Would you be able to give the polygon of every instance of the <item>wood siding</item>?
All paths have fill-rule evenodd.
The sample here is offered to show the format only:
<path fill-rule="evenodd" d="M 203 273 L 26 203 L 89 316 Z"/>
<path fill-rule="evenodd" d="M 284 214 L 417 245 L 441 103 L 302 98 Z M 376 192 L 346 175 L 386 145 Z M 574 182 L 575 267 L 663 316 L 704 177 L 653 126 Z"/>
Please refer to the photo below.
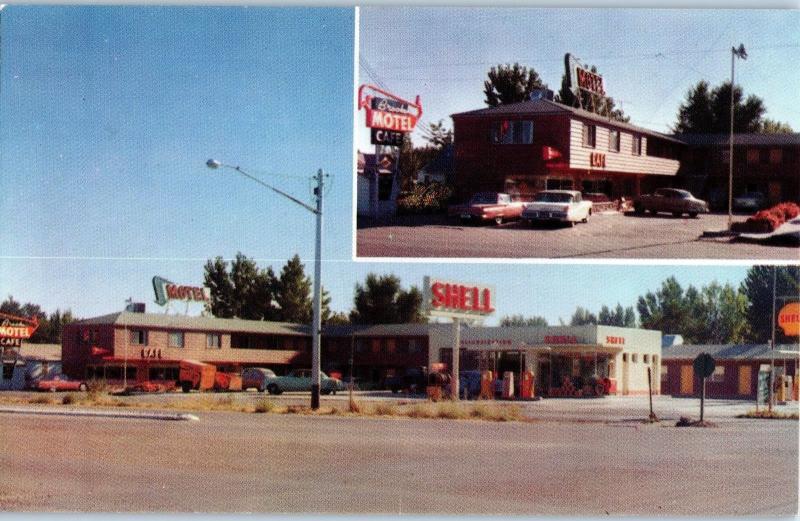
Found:
<path fill-rule="evenodd" d="M 639 134 L 642 138 L 641 155 L 634 155 L 632 151 L 634 135 L 630 131 L 620 130 L 620 152 L 609 150 L 610 128 L 590 121 L 585 122 L 590 125 L 596 125 L 596 136 L 595 147 L 583 147 L 582 130 L 584 122 L 578 119 L 570 119 L 570 125 L 569 167 L 574 169 L 589 170 L 598 173 L 616 172 L 668 176 L 675 176 L 679 170 L 680 164 L 679 160 L 648 156 L 647 151 L 648 136 Z M 590 153 L 605 154 L 605 168 L 592 167 L 590 163 Z"/>

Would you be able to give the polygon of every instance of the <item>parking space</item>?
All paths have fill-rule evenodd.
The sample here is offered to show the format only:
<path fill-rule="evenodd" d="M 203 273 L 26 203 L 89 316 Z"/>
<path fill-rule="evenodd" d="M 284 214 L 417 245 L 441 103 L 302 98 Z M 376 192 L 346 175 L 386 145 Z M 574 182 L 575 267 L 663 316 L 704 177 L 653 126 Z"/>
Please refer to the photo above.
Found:
<path fill-rule="evenodd" d="M 573 227 L 547 223 L 531 227 L 518 221 L 501 225 L 464 226 L 460 222 L 441 216 L 404 216 L 379 222 L 360 219 L 356 235 L 358 257 L 485 258 L 620 258 L 627 259 L 644 258 L 773 260 L 777 259 L 796 260 L 798 256 L 797 244 L 771 244 L 731 241 L 727 239 L 701 239 L 703 231 L 726 229 L 728 217 L 724 214 L 706 214 L 697 218 L 677 217 L 666 214 L 640 216 L 612 212 L 592 215 L 587 224 L 579 223 Z M 744 221 L 746 216 L 736 215 L 734 221 Z"/>

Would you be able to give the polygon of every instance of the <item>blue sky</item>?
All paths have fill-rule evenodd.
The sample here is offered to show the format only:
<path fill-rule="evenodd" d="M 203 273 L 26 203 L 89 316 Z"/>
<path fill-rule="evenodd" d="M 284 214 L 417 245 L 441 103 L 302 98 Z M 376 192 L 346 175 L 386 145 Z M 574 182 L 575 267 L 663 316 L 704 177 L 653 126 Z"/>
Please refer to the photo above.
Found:
<path fill-rule="evenodd" d="M 361 65 L 360 82 L 381 82 L 407 100 L 421 94 L 424 112 L 423 123 L 441 120 L 452 126 L 449 114 L 484 107 L 483 82 L 491 65 L 517 62 L 534 68 L 551 89 L 558 91 L 564 68 L 564 54 L 570 52 L 586 63 L 596 65 L 604 77 L 606 91 L 619 103 L 634 123 L 658 131 L 668 131 L 687 90 L 703 78 L 715 86 L 730 79 L 730 47 L 743 42 L 750 57 L 736 63 L 736 80 L 746 91 L 764 98 L 768 117 L 789 123 L 800 132 L 800 110 L 795 97 L 800 83 L 800 70 L 795 66 L 800 48 L 800 10 L 600 9 L 553 9 L 393 8 L 369 7 L 361 9 L 360 53 L 372 75 Z M 359 146 L 368 147 L 369 134 L 363 130 L 359 136 Z"/>
<path fill-rule="evenodd" d="M 326 198 L 323 282 L 333 297 L 333 309 L 349 310 L 354 285 L 370 272 L 398 274 L 405 285 L 421 285 L 424 274 L 495 285 L 498 316 L 515 313 L 543 315 L 553 323 L 570 316 L 577 304 L 597 312 L 601 304 L 634 304 L 636 297 L 674 274 L 684 284 L 702 285 L 714 279 L 738 284 L 747 272 L 744 266 L 631 266 L 352 262 L 351 246 L 354 10 L 348 9 L 169 7 L 72 7 L 8 6 L 0 14 L 0 204 L 3 220 L 0 230 L 0 295 L 40 304 L 46 311 L 69 308 L 82 317 L 118 311 L 128 297 L 148 303 L 148 310 L 157 311 L 150 281 L 155 274 L 183 284 L 201 284 L 205 259 L 219 255 L 230 259 L 239 251 L 277 269 L 296 252 L 312 270 L 314 222 L 311 214 L 230 171 L 209 171 L 204 164 L 210 156 L 237 165 L 310 203 L 310 176 L 320 167 L 333 174 Z M 416 45 L 408 56 L 423 62 Z M 388 58 L 372 54 L 376 64 Z M 398 40 L 387 32 L 387 44 Z"/>

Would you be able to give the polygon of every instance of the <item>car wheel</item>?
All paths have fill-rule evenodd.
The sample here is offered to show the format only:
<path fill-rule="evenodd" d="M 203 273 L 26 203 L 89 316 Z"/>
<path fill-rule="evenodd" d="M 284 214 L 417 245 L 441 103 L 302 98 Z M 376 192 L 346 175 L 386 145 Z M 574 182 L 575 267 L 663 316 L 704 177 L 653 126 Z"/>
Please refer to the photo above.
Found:
<path fill-rule="evenodd" d="M 84 392 L 88 391 L 87 390 L 87 386 L 85 383 L 81 383 L 79 386 L 79 391 Z"/>
<path fill-rule="evenodd" d="M 576 224 L 576 222 L 571 220 L 568 221 L 568 226 L 570 227 L 574 227 Z"/>
<path fill-rule="evenodd" d="M 580 221 L 583 223 L 588 223 L 588 220 L 590 213 Z"/>
<path fill-rule="evenodd" d="M 674 212 L 676 211 L 672 212 L 673 217 L 680 218 L 682 216 L 682 212 Z"/>
<path fill-rule="evenodd" d="M 331 391 L 329 390 L 321 390 L 320 393 L 322 395 L 327 395 L 331 394 Z"/>
<path fill-rule="evenodd" d="M 634 205 L 634 212 L 638 215 L 642 215 L 645 213 L 645 209 L 643 205 L 638 203 Z"/>
<path fill-rule="evenodd" d="M 57 391 L 56 387 L 50 387 L 49 391 L 54 393 L 55 392 Z"/>
<path fill-rule="evenodd" d="M 392 387 L 391 390 L 392 393 L 395 394 L 399 393 L 400 391 L 400 389 L 395 387 Z"/>
<path fill-rule="evenodd" d="M 697 218 L 698 216 L 698 212 L 689 212 L 689 216 L 692 218 Z"/>
<path fill-rule="evenodd" d="M 280 394 L 280 392 L 276 384 L 271 384 L 267 386 L 267 390 L 270 395 L 276 395 Z"/>
<path fill-rule="evenodd" d="M 182 382 L 181 385 L 182 392 L 187 393 L 191 390 L 191 383 L 189 382 Z"/>
<path fill-rule="evenodd" d="M 502 225 L 503 223 L 503 218 L 499 216 L 494 218 L 494 221 L 496 225 Z"/>

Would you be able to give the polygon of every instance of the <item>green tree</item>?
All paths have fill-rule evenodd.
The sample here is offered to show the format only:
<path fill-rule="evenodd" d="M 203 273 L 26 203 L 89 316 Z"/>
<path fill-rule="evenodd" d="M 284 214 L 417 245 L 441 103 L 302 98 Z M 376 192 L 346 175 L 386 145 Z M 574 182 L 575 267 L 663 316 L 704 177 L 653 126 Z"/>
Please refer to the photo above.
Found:
<path fill-rule="evenodd" d="M 311 323 L 313 311 L 312 288 L 312 281 L 305 275 L 304 266 L 301 262 L 299 256 L 295 255 L 283 267 L 276 286 L 276 298 L 279 320 L 297 323 Z M 331 299 L 327 291 L 322 288 L 321 319 L 322 324 L 328 323 L 332 316 L 330 305 Z"/>
<path fill-rule="evenodd" d="M 624 114 L 623 110 L 616 107 L 616 103 L 612 97 L 595 94 L 581 90 L 580 92 L 580 106 L 585 110 L 622 122 L 627 122 L 631 119 Z M 570 88 L 567 73 L 562 73 L 561 86 L 555 97 L 554 101 L 568 106 L 575 107 L 579 106 L 578 98 Z M 590 67 L 591 72 L 597 74 L 597 69 L 595 65 Z"/>
<path fill-rule="evenodd" d="M 730 82 L 725 82 L 709 91 L 709 83 L 702 80 L 687 92 L 685 101 L 680 105 L 674 131 L 680 133 L 720 133 L 729 132 L 730 124 L 731 86 Z M 763 116 L 766 110 L 762 99 L 754 95 L 749 95 L 745 100 L 741 86 L 736 86 L 734 90 L 734 132 L 746 133 L 763 132 Z"/>
<path fill-rule="evenodd" d="M 538 316 L 525 317 L 520 314 L 514 314 L 516 315 L 505 316 L 500 319 L 500 326 L 505 327 L 518 327 L 522 326 L 543 327 L 548 327 L 548 322 L 544 317 Z"/>
<path fill-rule="evenodd" d="M 623 308 L 619 302 L 614 310 L 611 309 L 604 305 L 602 306 L 598 316 L 597 323 L 601 325 L 605 325 L 631 328 L 636 327 L 636 316 L 633 307 L 629 307 Z"/>
<path fill-rule="evenodd" d="M 534 69 L 516 63 L 512 66 L 508 64 L 492 67 L 487 74 L 489 79 L 484 81 L 484 93 L 486 97 L 485 102 L 488 106 L 493 107 L 503 104 L 515 103 L 529 100 L 532 91 L 546 87 Z"/>
<path fill-rule="evenodd" d="M 211 296 L 207 309 L 215 316 L 221 318 L 238 318 L 252 320 L 278 320 L 278 311 L 275 304 L 276 280 L 271 267 L 264 270 L 260 269 L 252 259 L 239 252 L 230 264 L 230 272 L 227 263 L 220 256 L 213 260 L 208 260 L 205 266 L 204 283 L 210 290 Z"/>
<path fill-rule="evenodd" d="M 662 283 L 661 288 L 655 292 L 647 292 L 644 296 L 640 296 L 637 303 L 641 326 L 646 329 L 657 329 L 666 334 L 682 334 L 690 342 L 696 342 L 694 320 L 692 316 L 692 308 L 698 300 L 697 290 L 691 286 L 685 291 L 674 277 L 670 277 Z"/>
<path fill-rule="evenodd" d="M 749 341 L 757 343 L 767 343 L 771 340 L 772 330 L 773 286 L 773 270 L 776 270 L 775 275 L 776 282 L 775 289 L 775 297 L 794 297 L 800 301 L 800 266 L 768 266 L 758 265 L 750 268 L 745 279 L 742 284 L 741 291 L 747 297 L 747 305 L 746 316 L 749 328 L 747 335 Z M 780 343 L 791 342 L 797 342 L 797 338 L 789 338 L 784 335 L 782 330 L 776 326 L 776 341 Z M 785 299 L 776 299 L 776 315 L 784 303 L 790 302 Z"/>
<path fill-rule="evenodd" d="M 696 333 L 700 342 L 713 344 L 740 343 L 745 340 L 748 327 L 746 316 L 747 306 L 747 296 L 729 284 L 721 285 L 715 281 L 703 287 L 700 293 L 700 303 L 696 312 L 699 319 L 698 323 L 703 325 L 701 330 Z"/>
<path fill-rule="evenodd" d="M 578 306 L 575 312 L 571 318 L 569 325 L 574 326 L 597 324 L 598 320 L 596 316 L 587 309 Z"/>
<path fill-rule="evenodd" d="M 774 120 L 768 118 L 764 118 L 763 123 L 762 129 L 762 133 L 769 134 L 785 134 L 794 132 L 793 128 L 787 123 Z"/>
<path fill-rule="evenodd" d="M 452 129 L 447 129 L 442 119 L 436 123 L 430 123 L 420 128 L 424 139 L 435 148 L 440 149 L 445 146 L 452 144 L 454 135 Z"/>
<path fill-rule="evenodd" d="M 433 146 L 415 147 L 410 137 L 407 133 L 404 137 L 402 146 L 400 147 L 399 162 L 398 166 L 400 175 L 400 182 L 402 190 L 409 191 L 412 187 L 417 173 L 440 153 L 440 148 Z"/>
<path fill-rule="evenodd" d="M 387 275 L 379 276 L 371 272 L 366 278 L 364 284 L 357 283 L 355 288 L 354 301 L 354 307 L 350 314 L 350 321 L 355 324 L 387 324 L 417 322 L 424 322 L 425 318 L 422 314 L 422 296 L 419 290 L 413 286 L 407 291 L 402 289 L 400 279 L 393 275 Z"/>

